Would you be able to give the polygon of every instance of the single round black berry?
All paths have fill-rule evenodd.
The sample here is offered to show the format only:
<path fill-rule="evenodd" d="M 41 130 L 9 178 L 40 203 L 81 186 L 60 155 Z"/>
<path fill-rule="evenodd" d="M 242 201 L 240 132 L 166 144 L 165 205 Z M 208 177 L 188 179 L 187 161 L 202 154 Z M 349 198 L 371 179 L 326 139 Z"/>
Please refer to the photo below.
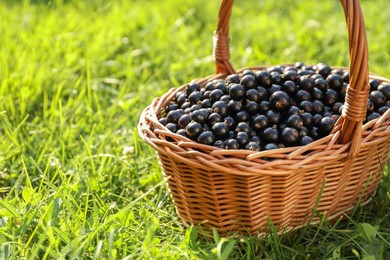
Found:
<path fill-rule="evenodd" d="M 222 122 L 216 122 L 212 127 L 212 131 L 215 135 L 218 138 L 222 138 L 226 137 L 229 131 L 229 128 Z"/>
<path fill-rule="evenodd" d="M 214 134 L 210 131 L 206 131 L 202 133 L 198 136 L 198 137 L 197 141 L 202 144 L 210 145 L 214 143 L 215 139 L 215 138 Z"/>
<path fill-rule="evenodd" d="M 255 76 L 247 74 L 241 78 L 240 84 L 247 90 L 252 89 L 257 87 L 257 81 L 255 77 Z"/>
<path fill-rule="evenodd" d="M 295 128 L 287 127 L 285 128 L 284 128 L 281 135 L 282 137 L 283 142 L 287 145 L 292 145 L 296 144 L 299 139 L 299 135 L 298 131 Z"/>
<path fill-rule="evenodd" d="M 289 95 L 286 92 L 282 91 L 276 91 L 276 92 L 272 94 L 270 98 L 270 102 L 271 108 L 272 108 L 278 111 L 283 111 L 287 109 L 291 106 L 291 99 Z"/>
<path fill-rule="evenodd" d="M 229 94 L 232 99 L 237 100 L 243 100 L 245 98 L 246 94 L 245 89 L 242 85 L 238 84 L 231 84 L 229 87 Z"/>

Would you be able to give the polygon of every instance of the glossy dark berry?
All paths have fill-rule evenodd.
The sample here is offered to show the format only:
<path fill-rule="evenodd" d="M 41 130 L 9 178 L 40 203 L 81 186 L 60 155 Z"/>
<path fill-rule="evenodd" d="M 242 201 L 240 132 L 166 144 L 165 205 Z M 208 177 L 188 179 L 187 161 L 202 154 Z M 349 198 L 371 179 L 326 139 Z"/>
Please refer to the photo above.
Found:
<path fill-rule="evenodd" d="M 264 115 L 258 115 L 254 117 L 252 121 L 252 125 L 257 129 L 260 130 L 265 128 L 269 126 L 270 126 L 269 121 L 269 119 Z"/>
<path fill-rule="evenodd" d="M 370 79 L 369 81 L 370 87 L 370 91 L 374 91 L 379 89 L 378 88 L 381 83 L 378 79 Z"/>
<path fill-rule="evenodd" d="M 248 123 L 244 122 L 239 122 L 236 127 L 235 132 L 245 132 L 249 134 L 251 132 L 251 128 Z"/>
<path fill-rule="evenodd" d="M 275 93 L 275 92 L 283 90 L 282 89 L 282 87 L 283 86 L 274 84 L 267 90 L 268 96 L 270 96 Z"/>
<path fill-rule="evenodd" d="M 369 98 L 373 103 L 376 108 L 378 108 L 386 104 L 386 98 L 385 96 L 382 92 L 378 91 L 372 91 L 370 94 Z"/>
<path fill-rule="evenodd" d="M 208 123 L 211 125 L 213 125 L 218 122 L 222 122 L 223 120 L 223 116 L 221 114 L 217 113 L 213 113 L 209 115 L 208 119 Z"/>
<path fill-rule="evenodd" d="M 318 100 L 322 101 L 324 97 L 324 93 L 319 89 L 315 87 L 312 92 L 312 97 L 314 100 Z"/>
<path fill-rule="evenodd" d="M 270 103 L 267 101 L 261 101 L 259 104 L 259 113 L 262 113 L 263 114 L 270 110 Z"/>
<path fill-rule="evenodd" d="M 296 84 L 292 81 L 290 80 L 288 80 L 284 82 L 281 89 L 285 92 L 291 96 L 295 96 L 298 91 L 298 88 Z"/>
<path fill-rule="evenodd" d="M 223 95 L 220 99 L 219 101 L 225 101 L 223 102 L 228 103 L 231 99 L 229 95 Z"/>
<path fill-rule="evenodd" d="M 203 132 L 198 136 L 197 141 L 202 144 L 211 145 L 214 143 L 215 139 L 215 138 L 214 134 L 210 131 L 206 131 L 204 132 Z"/>
<path fill-rule="evenodd" d="M 188 97 L 188 101 L 189 101 L 191 105 L 197 104 L 202 98 L 203 97 L 201 92 L 199 91 L 195 91 L 191 93 Z"/>
<path fill-rule="evenodd" d="M 212 131 L 218 139 L 219 138 L 223 138 L 228 135 L 229 129 L 223 122 L 216 122 L 212 127 Z"/>
<path fill-rule="evenodd" d="M 261 70 L 263 71 L 258 71 L 255 73 L 257 81 L 260 86 L 268 87 L 272 85 L 272 78 L 271 74 L 267 71 L 265 71 Z"/>
<path fill-rule="evenodd" d="M 314 141 L 312 137 L 308 136 L 302 136 L 300 140 L 300 144 L 303 146 L 313 142 Z"/>
<path fill-rule="evenodd" d="M 243 105 L 241 101 L 234 100 L 230 100 L 228 104 L 228 108 L 230 113 L 233 114 L 238 112 L 242 109 Z"/>
<path fill-rule="evenodd" d="M 189 114 L 183 114 L 180 118 L 179 117 L 178 124 L 181 128 L 185 128 L 191 121 L 191 118 Z"/>
<path fill-rule="evenodd" d="M 181 128 L 177 125 L 179 124 L 173 123 L 168 123 L 165 127 L 170 131 L 174 133 L 175 133 Z"/>
<path fill-rule="evenodd" d="M 230 97 L 234 100 L 243 100 L 245 98 L 246 94 L 245 89 L 242 85 L 238 84 L 231 84 L 229 87 L 229 93 Z"/>
<path fill-rule="evenodd" d="M 236 121 L 230 116 L 226 116 L 228 117 L 225 117 L 223 121 L 226 126 L 230 129 L 233 129 L 236 125 Z"/>
<path fill-rule="evenodd" d="M 268 92 L 265 88 L 260 86 L 261 87 L 257 87 L 257 91 L 260 99 L 258 100 L 261 101 L 266 101 L 266 100 L 268 97 Z"/>
<path fill-rule="evenodd" d="M 187 137 L 186 134 L 186 130 L 182 128 L 180 129 L 178 129 L 176 133 L 177 134 L 182 136 Z"/>
<path fill-rule="evenodd" d="M 165 126 L 166 125 L 168 124 L 168 119 L 165 117 L 159 119 L 159 123 Z"/>
<path fill-rule="evenodd" d="M 305 100 L 299 103 L 299 108 L 304 111 L 307 112 L 312 113 L 313 111 L 313 106 L 312 102 Z"/>
<path fill-rule="evenodd" d="M 327 84 L 325 79 L 321 78 L 317 79 L 316 78 L 314 86 L 322 91 L 326 91 L 327 89 Z"/>
<path fill-rule="evenodd" d="M 303 126 L 302 127 L 301 126 L 299 130 L 298 128 L 299 135 L 300 137 L 307 136 L 310 134 L 309 129 L 307 127 Z"/>
<path fill-rule="evenodd" d="M 227 115 L 229 110 L 228 105 L 223 101 L 218 101 L 216 102 L 212 105 L 212 109 L 214 113 L 218 113 L 223 116 Z"/>
<path fill-rule="evenodd" d="M 257 102 L 261 101 L 260 98 L 260 96 L 257 90 L 258 89 L 250 89 L 246 91 L 246 100 L 254 101 Z"/>
<path fill-rule="evenodd" d="M 239 149 L 240 147 L 239 142 L 238 144 L 237 140 L 233 139 L 228 139 L 225 143 L 225 148 L 228 149 Z"/>
<path fill-rule="evenodd" d="M 382 115 L 376 112 L 374 112 L 370 114 L 367 116 L 367 121 L 370 121 L 378 118 Z"/>
<path fill-rule="evenodd" d="M 278 72 L 277 71 L 273 71 L 272 73 L 271 71 L 272 84 L 274 84 L 281 85 L 283 81 L 282 75 Z"/>
<path fill-rule="evenodd" d="M 315 140 L 319 139 L 321 137 L 319 128 L 317 127 L 312 127 L 310 130 L 310 136 Z"/>
<path fill-rule="evenodd" d="M 296 96 L 297 101 L 305 101 L 303 100 L 310 101 L 311 99 L 311 95 L 308 91 L 304 90 L 299 90 L 296 95 Z"/>
<path fill-rule="evenodd" d="M 291 106 L 287 112 L 287 115 L 288 117 L 292 115 L 299 115 L 301 114 L 301 110 L 296 106 Z"/>
<path fill-rule="evenodd" d="M 373 112 L 375 107 L 374 108 L 374 104 L 373 101 L 369 98 L 368 97 L 367 104 L 367 113 L 369 113 Z"/>
<path fill-rule="evenodd" d="M 207 114 L 206 114 L 202 111 L 200 110 L 196 110 L 190 113 L 190 115 L 191 120 L 192 120 L 199 123 L 204 123 L 207 119 Z"/>
<path fill-rule="evenodd" d="M 387 106 L 383 106 L 379 108 L 378 107 L 378 112 L 381 116 L 382 115 L 390 108 Z"/>
<path fill-rule="evenodd" d="M 317 67 L 317 73 L 321 75 L 325 78 L 331 73 L 331 68 L 327 65 L 323 63 L 318 63 L 316 67 Z"/>
<path fill-rule="evenodd" d="M 341 76 L 337 74 L 330 74 L 326 79 L 326 80 L 328 87 L 337 91 L 339 91 L 343 85 L 344 82 L 342 76 Z"/>
<path fill-rule="evenodd" d="M 382 84 L 378 86 L 378 90 L 384 95 L 387 100 L 389 100 L 390 98 L 390 84 L 384 83 L 382 83 Z"/>
<path fill-rule="evenodd" d="M 248 112 L 248 113 L 253 115 L 258 113 L 259 107 L 258 103 L 254 101 L 247 101 L 245 105 L 245 111 Z"/>
<path fill-rule="evenodd" d="M 307 90 L 305 91 L 311 92 L 314 88 L 315 83 L 313 79 L 312 79 L 308 76 L 303 76 L 301 77 L 300 78 L 300 84 L 299 82 L 300 89 Z"/>
<path fill-rule="evenodd" d="M 210 94 L 210 101 L 213 103 L 220 100 L 221 98 L 224 94 L 222 91 L 223 90 L 217 89 L 215 89 L 211 91 Z"/>
<path fill-rule="evenodd" d="M 257 87 L 257 81 L 255 77 L 256 76 L 250 75 L 249 74 L 242 77 L 240 83 L 246 90 L 252 89 Z"/>
<path fill-rule="evenodd" d="M 288 145 L 292 145 L 296 144 L 299 139 L 299 135 L 298 131 L 295 128 L 287 127 L 283 129 L 281 136 L 284 143 Z"/>
<path fill-rule="evenodd" d="M 176 101 L 178 105 L 179 106 L 181 107 L 184 103 L 185 101 L 186 103 L 187 95 L 186 93 L 183 93 L 178 96 Z"/>
<path fill-rule="evenodd" d="M 313 123 L 314 123 L 314 119 L 311 113 L 305 112 L 301 114 L 301 115 L 303 126 L 308 127 L 312 127 Z"/>
<path fill-rule="evenodd" d="M 332 89 L 328 89 L 325 93 L 324 102 L 326 104 L 331 105 L 336 102 L 338 101 L 338 95 L 336 91 Z"/>
<path fill-rule="evenodd" d="M 312 103 L 313 107 L 313 111 L 312 113 L 316 114 L 320 114 L 324 112 L 324 106 L 323 102 L 322 102 L 319 100 L 314 100 Z"/>
<path fill-rule="evenodd" d="M 247 75 L 255 76 L 255 72 L 253 70 L 249 69 L 245 69 L 242 73 L 242 77 L 246 76 Z"/>
<path fill-rule="evenodd" d="M 236 136 L 236 139 L 239 144 L 242 148 L 245 148 L 246 144 L 248 144 L 250 140 L 249 134 L 245 132 L 238 132 Z"/>
<path fill-rule="evenodd" d="M 218 140 L 214 142 L 213 146 L 219 148 L 224 149 L 225 148 L 225 144 L 222 140 Z"/>
<path fill-rule="evenodd" d="M 203 108 L 210 108 L 212 105 L 211 101 L 209 99 L 206 99 L 202 100 L 201 104 Z"/>
<path fill-rule="evenodd" d="M 288 118 L 286 122 L 286 126 L 291 127 L 297 129 L 299 129 L 302 125 L 303 127 L 303 118 L 302 120 L 301 116 L 297 115 L 292 115 L 289 117 Z"/>
<path fill-rule="evenodd" d="M 250 119 L 250 115 L 245 111 L 239 111 L 239 113 L 238 111 L 234 117 L 237 122 L 248 122 Z"/>
<path fill-rule="evenodd" d="M 240 81 L 240 76 L 237 74 L 232 74 L 228 76 L 227 76 L 225 80 L 226 84 L 228 85 L 232 83 L 238 84 Z"/>
<path fill-rule="evenodd" d="M 281 114 L 273 110 L 268 110 L 265 114 L 269 121 L 271 125 L 276 124 L 276 125 L 281 121 L 282 117 Z"/>
<path fill-rule="evenodd" d="M 278 149 L 279 148 L 277 144 L 273 143 L 269 143 L 263 148 L 266 150 L 271 150 Z"/>
<path fill-rule="evenodd" d="M 343 105 L 344 104 L 340 102 L 336 102 L 332 105 L 331 109 L 332 107 L 331 111 L 335 114 L 339 114 L 340 110 L 340 109 Z"/>
<path fill-rule="evenodd" d="M 186 109 L 191 107 L 191 103 L 189 102 L 184 102 L 181 107 L 181 109 L 185 110 Z"/>
<path fill-rule="evenodd" d="M 278 130 L 271 127 L 267 127 L 263 132 L 263 136 L 264 140 L 268 143 L 277 143 L 279 139 L 279 134 Z"/>
<path fill-rule="evenodd" d="M 314 114 L 316 115 L 313 115 L 313 124 L 316 126 L 318 126 L 320 123 L 322 119 L 322 115 L 318 114 Z"/>
<path fill-rule="evenodd" d="M 335 124 L 335 120 L 331 117 L 323 117 L 319 125 L 320 132 L 324 135 L 326 135 L 330 133 L 333 128 L 334 124 Z"/>
<path fill-rule="evenodd" d="M 179 108 L 178 104 L 174 103 L 170 103 L 166 108 L 167 113 L 168 112 L 176 110 Z"/>
<path fill-rule="evenodd" d="M 342 69 L 335 68 L 337 69 L 332 69 L 331 74 L 341 76 L 345 73 L 344 72 Z"/>
<path fill-rule="evenodd" d="M 345 83 L 349 83 L 350 79 L 350 75 L 349 71 L 345 71 L 342 76 L 343 82 Z"/>
<path fill-rule="evenodd" d="M 300 82 L 299 81 L 299 77 L 298 73 L 294 70 L 287 70 L 289 71 L 285 71 L 283 75 L 283 78 L 285 81 L 290 80 L 295 82 L 296 83 Z"/>
<path fill-rule="evenodd" d="M 169 123 L 177 123 L 179 119 L 184 113 L 185 112 L 181 109 L 176 109 L 178 110 L 173 110 L 168 113 L 166 117 Z"/>
<path fill-rule="evenodd" d="M 291 99 L 289 95 L 286 92 L 282 91 L 277 91 L 271 95 L 270 100 L 270 107 L 278 111 L 283 111 L 288 109 L 291 105 Z"/>
<path fill-rule="evenodd" d="M 246 143 L 245 149 L 247 150 L 256 151 L 260 151 L 260 145 L 257 143 L 252 141 L 250 142 L 247 144 Z"/>
<path fill-rule="evenodd" d="M 220 89 L 223 93 L 223 94 L 227 94 L 228 92 L 227 93 L 227 88 L 226 84 L 222 81 L 223 82 L 219 82 L 214 85 L 215 90 L 216 89 Z"/>
<path fill-rule="evenodd" d="M 199 84 L 195 82 L 192 82 L 188 84 L 187 85 L 185 89 L 185 91 L 188 97 L 191 93 L 192 93 L 196 91 L 199 92 L 200 90 L 200 86 Z"/>
<path fill-rule="evenodd" d="M 186 135 L 191 138 L 193 139 L 197 138 L 202 131 L 203 130 L 203 126 L 199 123 L 195 122 L 190 122 L 186 127 Z"/>

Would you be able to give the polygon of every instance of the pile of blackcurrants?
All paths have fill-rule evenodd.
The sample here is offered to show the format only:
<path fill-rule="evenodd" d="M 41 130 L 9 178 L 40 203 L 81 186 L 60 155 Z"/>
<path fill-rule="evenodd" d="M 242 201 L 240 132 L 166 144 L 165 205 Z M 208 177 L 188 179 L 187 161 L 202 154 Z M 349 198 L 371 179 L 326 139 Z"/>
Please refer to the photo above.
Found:
<path fill-rule="evenodd" d="M 207 83 L 204 88 L 194 81 L 186 85 L 185 90 L 177 92 L 174 98 L 163 112 L 159 122 L 172 132 L 189 138 L 199 143 L 226 149 L 245 149 L 255 151 L 269 150 L 278 148 L 305 145 L 329 134 L 342 111 L 349 79 L 349 72 L 338 69 L 333 69 L 322 62 L 312 67 L 299 62 L 292 66 L 279 65 L 263 70 L 245 70 L 239 74 L 231 74 L 224 79 L 214 80 Z M 371 78 L 370 83 L 370 93 L 367 104 L 367 115 L 366 122 L 379 117 L 390 107 L 390 85 Z"/>

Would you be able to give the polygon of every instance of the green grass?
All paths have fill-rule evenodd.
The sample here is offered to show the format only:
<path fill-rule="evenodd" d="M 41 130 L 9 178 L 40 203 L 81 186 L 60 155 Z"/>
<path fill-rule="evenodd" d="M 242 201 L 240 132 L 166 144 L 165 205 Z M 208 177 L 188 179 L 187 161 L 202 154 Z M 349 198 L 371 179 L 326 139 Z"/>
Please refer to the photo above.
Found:
<path fill-rule="evenodd" d="M 182 1 L 167 0 L 163 1 L 102 1 L 58 1 L 15 1 L 0 1 L 0 259 L 124 259 L 256 259 L 260 258 L 279 259 L 390 259 L 390 177 L 386 172 L 374 200 L 345 221 L 331 224 L 325 220 L 319 225 L 302 229 L 286 236 L 277 236 L 274 231 L 264 237 L 223 238 L 203 239 L 196 238 L 196 230 L 184 228 L 177 216 L 165 185 L 154 151 L 140 140 L 136 127 L 141 111 L 156 97 L 171 88 L 211 74 L 215 71 L 211 56 L 212 34 L 216 24 L 219 1 L 194 0 Z M 277 64 L 295 61 L 310 63 L 325 62 L 332 65 L 349 66 L 345 22 L 340 4 L 336 1 L 293 1 L 236 1 L 231 22 L 231 58 L 236 68 L 261 64 Z M 390 8 L 386 0 L 366 1 L 361 2 L 365 13 L 370 55 L 370 70 L 389 78 L 390 45 L 388 15 Z"/>

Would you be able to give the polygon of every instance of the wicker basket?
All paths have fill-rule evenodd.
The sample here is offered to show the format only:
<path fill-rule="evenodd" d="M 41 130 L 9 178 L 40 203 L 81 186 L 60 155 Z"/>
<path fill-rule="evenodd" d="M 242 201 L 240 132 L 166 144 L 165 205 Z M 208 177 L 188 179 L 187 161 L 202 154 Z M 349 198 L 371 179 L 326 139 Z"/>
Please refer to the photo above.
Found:
<path fill-rule="evenodd" d="M 314 223 L 319 218 L 310 219 L 314 208 L 321 214 L 325 214 L 329 219 L 338 218 L 341 214 L 350 212 L 358 203 L 362 205 L 368 203 L 382 176 L 382 166 L 386 163 L 390 148 L 390 109 L 379 118 L 362 125 L 366 115 L 366 104 L 369 91 L 369 78 L 376 78 L 383 82 L 390 83 L 388 79 L 373 75 L 369 76 L 367 43 L 362 13 L 358 0 L 342 0 L 348 29 L 350 57 L 350 85 L 348 89 L 344 112 L 337 122 L 331 134 L 306 146 L 285 148 L 268 151 L 255 152 L 246 150 L 225 150 L 196 143 L 180 135 L 174 134 L 158 122 L 162 110 L 172 99 L 176 92 L 183 90 L 185 86 L 170 90 L 161 97 L 155 99 L 142 113 L 138 127 L 141 137 L 157 151 L 164 174 L 179 216 L 185 225 L 197 225 L 201 223 L 204 229 L 216 228 L 222 235 L 234 232 L 257 234 L 265 231 L 269 218 L 278 229 L 293 229 L 308 223 Z M 229 74 L 242 72 L 244 68 L 235 72 L 229 60 L 229 51 L 228 24 L 234 0 L 223 0 L 219 14 L 218 25 L 214 38 L 214 54 L 218 73 L 198 81 L 202 87 L 210 79 L 223 79 Z M 250 68 L 254 70 L 265 69 L 265 66 Z"/>

